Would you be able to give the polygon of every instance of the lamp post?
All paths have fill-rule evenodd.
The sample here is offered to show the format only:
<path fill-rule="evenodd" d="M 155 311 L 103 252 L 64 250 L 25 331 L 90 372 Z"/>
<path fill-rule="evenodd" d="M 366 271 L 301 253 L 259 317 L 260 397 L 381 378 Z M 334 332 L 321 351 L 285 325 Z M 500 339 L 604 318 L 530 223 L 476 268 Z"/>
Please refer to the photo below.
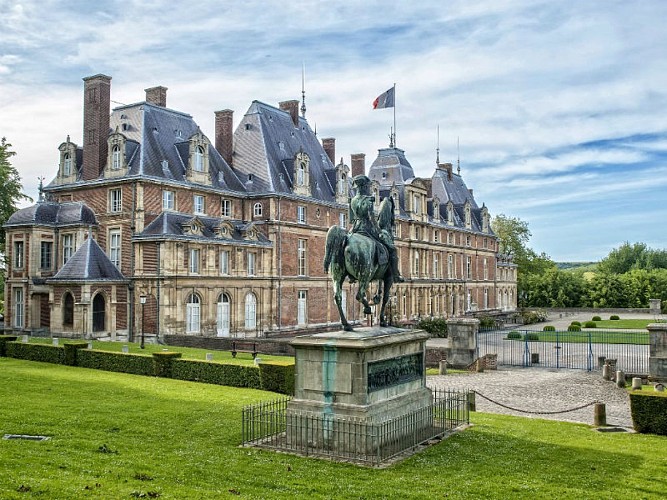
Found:
<path fill-rule="evenodd" d="M 146 302 L 147 298 L 145 294 L 140 296 L 141 310 L 141 341 L 140 348 L 143 349 L 145 348 L 144 335 L 144 306 Z"/>

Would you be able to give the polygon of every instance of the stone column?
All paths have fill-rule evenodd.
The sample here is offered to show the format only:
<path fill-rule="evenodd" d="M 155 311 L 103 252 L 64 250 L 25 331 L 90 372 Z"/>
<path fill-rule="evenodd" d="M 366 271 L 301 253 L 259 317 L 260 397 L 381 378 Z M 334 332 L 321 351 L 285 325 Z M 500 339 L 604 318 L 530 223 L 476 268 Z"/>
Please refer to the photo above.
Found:
<path fill-rule="evenodd" d="M 660 315 L 661 313 L 661 299 L 649 299 L 649 313 L 652 315 Z"/>
<path fill-rule="evenodd" d="M 464 368 L 471 364 L 476 358 L 477 342 L 477 334 L 479 326 L 479 320 L 472 318 L 454 318 L 446 321 L 448 331 L 449 347 L 449 351 L 447 355 L 447 359 L 450 365 L 456 368 Z"/>
<path fill-rule="evenodd" d="M 646 326 L 649 331 L 650 344 L 649 353 L 649 379 L 653 381 L 667 381 L 667 323 L 657 323 Z"/>

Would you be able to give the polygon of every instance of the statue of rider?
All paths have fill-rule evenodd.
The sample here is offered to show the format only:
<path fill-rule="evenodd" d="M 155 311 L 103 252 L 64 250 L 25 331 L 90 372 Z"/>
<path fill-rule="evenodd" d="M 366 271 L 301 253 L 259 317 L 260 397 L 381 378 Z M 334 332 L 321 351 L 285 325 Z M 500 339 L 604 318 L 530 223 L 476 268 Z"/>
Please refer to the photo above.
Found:
<path fill-rule="evenodd" d="M 364 175 L 358 175 L 352 180 L 353 185 L 356 189 L 356 193 L 350 202 L 350 218 L 352 225 L 351 233 L 357 233 L 365 235 L 385 246 L 388 252 L 394 282 L 403 282 L 404 280 L 401 276 L 398 269 L 398 257 L 391 230 L 384 228 L 380 228 L 374 213 L 374 198 L 370 193 L 370 179 Z"/>

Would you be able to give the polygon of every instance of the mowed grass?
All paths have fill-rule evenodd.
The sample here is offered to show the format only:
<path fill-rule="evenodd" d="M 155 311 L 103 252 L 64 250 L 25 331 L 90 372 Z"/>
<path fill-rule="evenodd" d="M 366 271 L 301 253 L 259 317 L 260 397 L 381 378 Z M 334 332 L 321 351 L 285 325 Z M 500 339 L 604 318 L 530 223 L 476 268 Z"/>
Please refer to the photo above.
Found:
<path fill-rule="evenodd" d="M 278 396 L 270 393 L 0 358 L 1 433 L 52 435 L 51 441 L 0 440 L 0 499 L 49 498 L 152 498 L 177 499 L 246 498 L 503 498 L 624 498 L 664 498 L 667 492 L 667 437 L 593 432 L 588 426 L 542 420 L 473 413 L 473 427 L 457 434 L 399 464 L 380 470 L 241 447 L 241 406 Z"/>
<path fill-rule="evenodd" d="M 657 323 L 664 323 L 664 320 L 648 319 L 621 319 L 619 320 L 603 320 L 595 322 L 597 328 L 614 329 L 646 329 L 648 324 Z"/>
<path fill-rule="evenodd" d="M 587 342 L 602 344 L 626 344 L 649 345 L 649 336 L 648 332 L 628 332 L 598 331 L 591 329 L 580 332 L 548 332 L 540 331 L 531 333 L 537 334 L 540 342 L 581 343 L 589 343 Z"/>

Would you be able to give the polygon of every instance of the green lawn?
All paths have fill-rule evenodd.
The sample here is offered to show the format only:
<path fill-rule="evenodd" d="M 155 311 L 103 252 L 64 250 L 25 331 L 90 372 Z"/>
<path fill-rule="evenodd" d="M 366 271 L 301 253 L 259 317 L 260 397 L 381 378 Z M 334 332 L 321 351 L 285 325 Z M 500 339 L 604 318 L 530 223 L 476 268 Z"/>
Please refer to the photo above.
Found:
<path fill-rule="evenodd" d="M 152 498 L 175 499 L 246 498 L 527 498 L 624 498 L 664 498 L 667 493 L 667 437 L 595 432 L 585 425 L 473 413 L 474 426 L 395 466 L 381 470 L 238 447 L 241 439 L 240 411 L 243 405 L 278 396 L 271 393 L 0 358 L 1 433 L 52 435 L 51 441 L 0 440 L 0 499 L 49 498 Z"/>
<path fill-rule="evenodd" d="M 597 328 L 614 329 L 646 329 L 647 324 L 664 322 L 664 320 L 648 319 L 622 319 L 618 320 L 604 320 L 595 322 Z"/>
<path fill-rule="evenodd" d="M 542 331 L 536 332 L 532 332 L 537 334 L 540 342 L 580 343 L 588 343 L 590 333 L 590 342 L 604 344 L 630 344 L 649 345 L 649 336 L 648 332 L 628 332 L 598 331 L 591 329 L 580 332 L 546 332 Z"/>

